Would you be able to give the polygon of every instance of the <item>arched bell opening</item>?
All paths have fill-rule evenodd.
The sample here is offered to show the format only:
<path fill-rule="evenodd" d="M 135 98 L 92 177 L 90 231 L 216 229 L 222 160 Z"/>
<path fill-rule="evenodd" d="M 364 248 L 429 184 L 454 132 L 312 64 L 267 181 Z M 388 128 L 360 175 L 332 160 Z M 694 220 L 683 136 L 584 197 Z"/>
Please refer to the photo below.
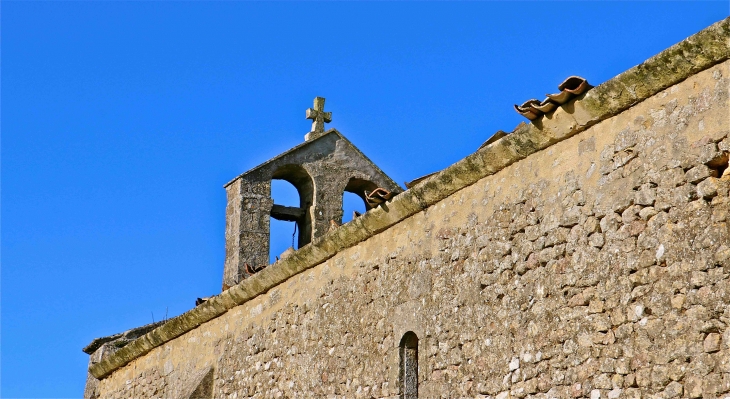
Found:
<path fill-rule="evenodd" d="M 343 209 L 342 224 L 347 223 L 354 219 L 357 216 L 361 215 L 366 212 L 367 204 L 363 201 L 361 197 L 354 193 L 353 193 L 344 190 L 342 200 L 342 211 Z"/>
<path fill-rule="evenodd" d="M 294 249 L 298 249 L 312 241 L 312 229 L 311 208 L 313 201 L 314 186 L 311 178 L 307 172 L 301 165 L 283 165 L 272 175 L 272 198 L 274 201 L 270 215 L 272 219 L 279 221 L 292 222 L 296 224 L 297 231 Z M 275 180 L 282 180 L 288 182 L 295 188 L 298 195 L 298 201 L 288 194 L 284 194 L 282 200 L 288 203 L 280 203 L 273 189 L 273 187 L 281 185 Z M 272 228 L 271 235 L 272 244 L 274 232 Z M 271 253 L 276 254 L 272 247 Z"/>
<path fill-rule="evenodd" d="M 350 221 L 354 218 L 356 212 L 361 215 L 371 208 L 367 202 L 365 191 L 370 192 L 374 190 L 378 187 L 375 183 L 363 179 L 355 178 L 351 178 L 348 182 L 344 190 L 342 200 L 342 205 L 343 213 L 342 222 L 346 223 Z"/>
<path fill-rule="evenodd" d="M 273 263 L 290 247 L 296 249 L 299 241 L 300 231 L 297 221 L 290 218 L 282 217 L 273 207 L 270 215 L 269 246 L 269 263 Z M 297 189 L 286 180 L 271 180 L 271 196 L 277 205 L 288 208 L 299 208 L 300 202 L 300 196 Z"/>

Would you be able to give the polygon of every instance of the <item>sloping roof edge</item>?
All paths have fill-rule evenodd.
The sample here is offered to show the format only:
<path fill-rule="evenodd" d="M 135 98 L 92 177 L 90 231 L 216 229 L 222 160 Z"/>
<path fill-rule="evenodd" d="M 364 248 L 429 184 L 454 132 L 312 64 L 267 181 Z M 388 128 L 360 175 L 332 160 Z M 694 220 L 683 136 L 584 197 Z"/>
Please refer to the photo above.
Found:
<path fill-rule="evenodd" d="M 381 174 L 392 183 L 394 187 L 400 187 L 400 185 L 395 182 L 386 174 L 368 157 L 356 146 L 340 132 L 336 128 L 331 128 L 314 139 L 301 143 L 278 155 L 237 176 L 225 184 L 224 187 L 226 187 L 242 177 L 259 169 L 275 161 L 280 158 L 312 143 L 330 134 L 335 134 L 350 145 L 355 151 L 367 161 Z"/>
<path fill-rule="evenodd" d="M 374 209 L 303 247 L 287 258 L 278 262 L 199 306 L 171 320 L 90 367 L 89 371 L 97 378 L 102 378 L 155 348 L 244 303 L 278 285 L 295 275 L 322 263 L 337 253 L 389 228 L 399 222 L 433 205 L 452 194 L 526 157 L 574 135 L 601 121 L 611 117 L 683 80 L 730 58 L 730 18 L 726 18 L 594 88 L 556 111 L 551 117 L 520 126 L 512 133 L 488 145 L 395 197 L 387 206 Z"/>
<path fill-rule="evenodd" d="M 223 186 L 224 188 L 228 186 L 234 182 L 242 177 L 251 173 L 273 162 L 278 159 L 287 155 L 301 148 L 311 144 L 320 139 L 330 134 L 335 134 L 344 139 L 347 140 L 341 133 L 334 128 L 331 128 L 317 137 L 309 141 L 305 141 L 301 143 L 254 167 L 240 174 L 229 181 Z"/>

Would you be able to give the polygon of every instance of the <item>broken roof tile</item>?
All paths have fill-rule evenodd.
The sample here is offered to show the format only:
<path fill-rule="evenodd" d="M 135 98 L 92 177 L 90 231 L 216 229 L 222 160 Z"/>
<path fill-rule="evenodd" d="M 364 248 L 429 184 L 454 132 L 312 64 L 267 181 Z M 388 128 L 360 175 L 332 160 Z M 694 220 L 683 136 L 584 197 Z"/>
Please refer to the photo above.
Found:
<path fill-rule="evenodd" d="M 572 97 L 572 93 L 566 91 L 562 91 L 556 94 L 547 94 L 548 99 L 555 103 L 559 105 L 562 105 L 566 103 Z"/>
<path fill-rule="evenodd" d="M 538 110 L 544 114 L 549 113 L 556 109 L 558 105 L 558 104 L 554 102 L 548 97 L 538 104 L 534 104 L 531 106 Z"/>
<path fill-rule="evenodd" d="M 534 120 L 540 117 L 543 114 L 532 105 L 540 104 L 540 101 L 536 99 L 530 99 L 525 102 L 521 105 L 514 105 L 515 110 L 523 116 L 531 120 Z"/>
<path fill-rule="evenodd" d="M 570 76 L 558 86 L 558 90 L 570 92 L 575 95 L 579 95 L 586 91 L 591 87 L 588 83 L 586 79 L 578 76 Z"/>
<path fill-rule="evenodd" d="M 365 191 L 366 201 L 370 207 L 375 207 L 391 199 L 394 195 L 394 193 L 383 188 L 379 187 L 372 191 L 371 192 Z"/>

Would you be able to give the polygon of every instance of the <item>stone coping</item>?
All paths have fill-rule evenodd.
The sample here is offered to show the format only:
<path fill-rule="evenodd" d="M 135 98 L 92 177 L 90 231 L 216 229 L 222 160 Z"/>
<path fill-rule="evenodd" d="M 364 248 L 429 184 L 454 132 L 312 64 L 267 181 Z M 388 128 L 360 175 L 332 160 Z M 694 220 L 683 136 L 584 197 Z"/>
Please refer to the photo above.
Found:
<path fill-rule="evenodd" d="M 88 369 L 92 375 L 101 379 L 151 350 L 264 293 L 295 275 L 322 263 L 344 249 L 351 247 L 413 215 L 487 176 L 491 175 L 524 158 L 572 136 L 599 122 L 615 115 L 673 85 L 699 72 L 730 58 L 730 17 L 716 23 L 642 63 L 592 89 L 540 119 L 517 127 L 515 131 L 479 150 L 395 197 L 389 202 L 372 210 L 301 248 L 289 257 L 277 262 L 199 306 L 169 321 L 132 342 Z"/>
<path fill-rule="evenodd" d="M 111 342 L 121 347 L 163 324 L 165 321 L 157 321 L 159 322 L 149 324 L 131 329 L 124 332 L 104 337 L 96 338 L 88 345 L 81 350 L 90 355 L 91 355 L 103 345 Z"/>

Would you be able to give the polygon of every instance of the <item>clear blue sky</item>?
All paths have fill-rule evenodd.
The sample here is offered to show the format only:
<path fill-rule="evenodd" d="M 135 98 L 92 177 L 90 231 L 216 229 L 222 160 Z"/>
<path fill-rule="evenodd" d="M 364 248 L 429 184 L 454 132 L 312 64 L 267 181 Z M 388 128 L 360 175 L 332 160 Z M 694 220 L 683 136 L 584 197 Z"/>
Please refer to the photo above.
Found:
<path fill-rule="evenodd" d="M 310 125 L 303 115 L 315 96 L 325 96 L 335 126 L 398 183 L 444 168 L 467 155 L 498 130 L 510 131 L 522 120 L 511 105 L 553 91 L 566 76 L 578 74 L 597 85 L 728 15 L 728 2 L 509 2 L 445 3 L 27 2 L 2 2 L 2 216 L 2 397 L 81 397 L 88 358 L 80 349 L 94 339 L 151 322 L 193 308 L 195 298 L 220 292 L 224 249 L 224 182 L 301 142 Z"/>

